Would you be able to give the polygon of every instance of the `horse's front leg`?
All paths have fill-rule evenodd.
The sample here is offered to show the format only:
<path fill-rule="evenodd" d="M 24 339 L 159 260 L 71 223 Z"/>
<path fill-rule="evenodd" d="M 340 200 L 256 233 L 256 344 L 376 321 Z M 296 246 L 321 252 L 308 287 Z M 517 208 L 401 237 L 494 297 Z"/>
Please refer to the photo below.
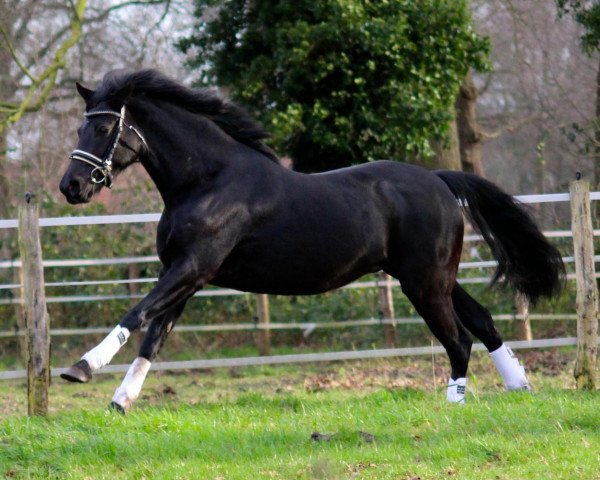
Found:
<path fill-rule="evenodd" d="M 146 325 L 149 321 L 165 315 L 167 311 L 179 303 L 183 303 L 207 282 L 212 276 L 212 269 L 199 269 L 191 259 L 185 259 L 169 267 L 152 290 L 137 306 L 130 310 L 119 324 L 101 343 L 82 356 L 81 360 L 76 363 L 60 376 L 66 380 L 74 382 L 87 383 L 92 377 L 92 373 L 110 362 L 113 357 L 126 342 L 131 332 Z"/>

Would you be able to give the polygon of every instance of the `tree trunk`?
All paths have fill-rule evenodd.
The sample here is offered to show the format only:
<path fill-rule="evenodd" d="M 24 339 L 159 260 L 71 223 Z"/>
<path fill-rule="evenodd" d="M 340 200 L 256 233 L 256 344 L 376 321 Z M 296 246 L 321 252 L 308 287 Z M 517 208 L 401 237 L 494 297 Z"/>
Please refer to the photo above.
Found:
<path fill-rule="evenodd" d="M 449 141 L 447 142 L 435 140 L 431 142 L 432 147 L 435 153 L 433 159 L 429 164 L 431 168 L 438 169 L 461 170 L 461 163 L 457 125 L 455 119 L 449 123 Z"/>
<path fill-rule="evenodd" d="M 482 137 L 480 128 L 476 120 L 476 105 L 478 94 L 477 88 L 475 87 L 470 71 L 466 76 L 461 86 L 455 103 L 456 113 L 456 120 L 458 132 L 458 140 L 460 155 L 460 161 L 463 171 L 479 175 L 484 177 L 484 172 L 481 160 L 481 147 Z"/>

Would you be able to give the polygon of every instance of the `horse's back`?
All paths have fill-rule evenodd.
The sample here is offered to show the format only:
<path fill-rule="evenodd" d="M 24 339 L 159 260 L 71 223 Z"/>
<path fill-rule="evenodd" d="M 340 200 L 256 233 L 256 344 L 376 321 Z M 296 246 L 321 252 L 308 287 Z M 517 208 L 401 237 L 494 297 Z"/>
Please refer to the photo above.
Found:
<path fill-rule="evenodd" d="M 443 227 L 442 223 L 451 224 L 462 223 L 462 215 L 456 199 L 445 183 L 434 173 L 420 166 L 388 160 L 381 160 L 316 175 L 330 180 L 332 184 L 349 188 L 356 192 L 357 201 L 372 201 L 386 218 L 392 229 L 398 233 L 410 230 L 412 235 L 421 230 L 436 236 L 436 228 Z"/>
<path fill-rule="evenodd" d="M 374 192 L 377 194 L 392 195 L 392 200 L 402 197 L 413 202 L 423 200 L 427 203 L 433 199 L 443 203 L 456 204 L 454 197 L 444 182 L 432 172 L 417 165 L 388 160 L 380 160 L 367 163 L 307 176 L 313 180 L 322 180 L 333 185 L 343 183 L 354 186 L 366 194 Z"/>

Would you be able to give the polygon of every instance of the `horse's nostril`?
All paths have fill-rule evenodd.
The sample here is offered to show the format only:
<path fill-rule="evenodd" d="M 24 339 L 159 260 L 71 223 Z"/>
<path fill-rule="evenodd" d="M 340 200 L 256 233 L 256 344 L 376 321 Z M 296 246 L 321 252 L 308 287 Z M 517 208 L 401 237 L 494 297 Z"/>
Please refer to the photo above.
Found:
<path fill-rule="evenodd" d="M 69 194 L 70 193 L 72 195 L 79 193 L 80 187 L 80 185 L 78 181 L 76 180 L 71 180 L 69 183 L 67 189 Z"/>
<path fill-rule="evenodd" d="M 73 179 L 69 180 L 64 179 L 60 184 L 60 189 L 63 194 L 68 197 L 73 197 L 79 194 L 81 188 L 80 183 L 77 179 Z"/>

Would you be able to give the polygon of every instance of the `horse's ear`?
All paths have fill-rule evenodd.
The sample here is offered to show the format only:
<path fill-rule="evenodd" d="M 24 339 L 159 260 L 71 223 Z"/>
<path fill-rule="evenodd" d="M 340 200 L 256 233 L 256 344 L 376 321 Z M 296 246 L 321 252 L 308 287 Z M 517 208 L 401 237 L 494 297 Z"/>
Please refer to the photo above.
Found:
<path fill-rule="evenodd" d="M 85 87 L 78 82 L 76 82 L 76 88 L 79 94 L 86 102 L 90 99 L 94 92 L 91 90 Z"/>

